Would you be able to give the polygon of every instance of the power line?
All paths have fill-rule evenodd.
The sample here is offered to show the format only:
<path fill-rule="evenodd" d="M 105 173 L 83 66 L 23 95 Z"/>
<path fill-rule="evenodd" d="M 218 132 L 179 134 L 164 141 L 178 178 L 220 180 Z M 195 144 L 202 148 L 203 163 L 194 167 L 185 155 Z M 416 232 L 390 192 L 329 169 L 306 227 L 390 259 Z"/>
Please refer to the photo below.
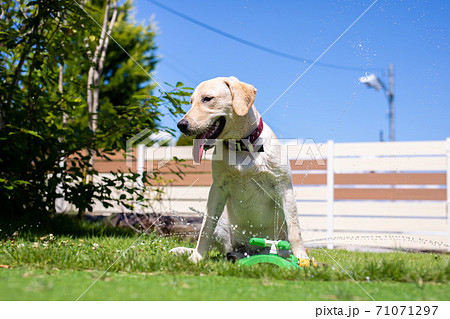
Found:
<path fill-rule="evenodd" d="M 263 46 L 246 40 L 233 35 L 229 33 L 225 32 L 188 16 L 171 8 L 157 2 L 153 0 L 146 0 L 149 2 L 183 19 L 200 26 L 213 32 L 243 44 L 268 53 L 289 59 L 313 65 L 314 61 L 286 53 Z M 318 66 L 331 68 L 352 71 L 366 72 L 368 69 L 357 67 L 345 66 L 333 64 L 319 62 L 314 65 Z M 385 69 L 379 68 L 371 68 L 371 70 L 376 70 L 380 71 Z"/>

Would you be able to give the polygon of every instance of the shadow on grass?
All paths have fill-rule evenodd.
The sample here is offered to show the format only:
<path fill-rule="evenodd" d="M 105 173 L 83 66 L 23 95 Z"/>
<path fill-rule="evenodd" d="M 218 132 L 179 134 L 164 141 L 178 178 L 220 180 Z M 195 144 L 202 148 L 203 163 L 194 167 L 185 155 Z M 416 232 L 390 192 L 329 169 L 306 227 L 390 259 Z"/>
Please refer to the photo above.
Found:
<path fill-rule="evenodd" d="M 39 236 L 51 234 L 56 235 L 65 235 L 75 237 L 105 236 L 126 237 L 136 236 L 136 232 L 130 229 L 114 227 L 103 222 L 95 222 L 83 220 L 78 220 L 75 215 L 63 214 L 57 214 L 44 216 L 40 215 L 30 215 L 24 216 L 6 217 L 0 218 L 0 240 L 16 237 L 19 235 L 23 238 Z"/>

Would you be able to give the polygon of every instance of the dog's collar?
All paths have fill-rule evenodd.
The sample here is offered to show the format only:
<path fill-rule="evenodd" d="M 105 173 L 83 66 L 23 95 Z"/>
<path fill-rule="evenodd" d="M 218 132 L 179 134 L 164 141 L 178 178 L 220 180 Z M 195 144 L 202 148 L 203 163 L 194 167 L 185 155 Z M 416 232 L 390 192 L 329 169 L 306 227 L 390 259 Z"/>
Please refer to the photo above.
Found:
<path fill-rule="evenodd" d="M 260 119 L 258 127 L 247 137 L 238 141 L 236 141 L 236 143 L 229 141 L 231 140 L 225 141 L 226 146 L 231 150 L 237 151 L 260 152 L 264 152 L 264 149 L 262 144 L 258 145 L 253 143 L 260 137 L 260 136 L 263 130 L 263 121 L 261 116 Z"/>

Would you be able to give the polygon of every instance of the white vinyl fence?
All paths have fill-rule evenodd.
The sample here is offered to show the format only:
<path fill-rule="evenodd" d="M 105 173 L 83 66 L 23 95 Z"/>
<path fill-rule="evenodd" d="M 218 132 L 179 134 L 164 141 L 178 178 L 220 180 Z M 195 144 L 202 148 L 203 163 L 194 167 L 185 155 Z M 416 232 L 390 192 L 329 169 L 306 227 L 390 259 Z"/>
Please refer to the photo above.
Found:
<path fill-rule="evenodd" d="M 363 247 L 438 250 L 449 250 L 450 222 L 449 216 L 450 198 L 450 138 L 445 141 L 409 142 L 345 143 L 328 142 L 324 144 L 305 143 L 297 145 L 287 145 L 286 150 L 290 161 L 303 239 L 308 246 L 345 247 Z M 194 211 L 205 212 L 209 187 L 212 183 L 211 170 L 212 151 L 208 151 L 201 165 L 192 165 L 192 147 L 175 147 L 145 148 L 140 148 L 138 160 L 139 167 L 133 166 L 139 172 L 151 168 L 157 169 L 170 183 L 162 187 L 165 193 L 152 201 L 160 213 L 182 215 L 196 215 Z M 125 161 L 119 157 L 114 162 L 96 162 L 97 170 L 104 173 L 125 168 Z M 175 157 L 185 160 L 190 167 L 183 169 L 186 174 L 182 180 L 172 172 L 176 165 L 168 159 Z M 101 214 L 102 207 L 98 204 L 95 209 Z M 120 210 L 116 208 L 103 213 L 109 213 Z"/>

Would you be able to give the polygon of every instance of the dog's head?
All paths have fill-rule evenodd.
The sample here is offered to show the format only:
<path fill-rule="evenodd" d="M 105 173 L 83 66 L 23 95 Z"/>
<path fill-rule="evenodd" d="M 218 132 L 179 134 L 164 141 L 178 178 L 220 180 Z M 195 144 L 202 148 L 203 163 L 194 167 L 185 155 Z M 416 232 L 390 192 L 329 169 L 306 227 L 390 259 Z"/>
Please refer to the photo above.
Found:
<path fill-rule="evenodd" d="M 255 99 L 257 90 L 251 85 L 240 81 L 234 77 L 220 77 L 200 83 L 197 87 L 191 97 L 191 108 L 185 116 L 179 121 L 177 125 L 181 132 L 187 135 L 196 135 L 196 142 L 193 147 L 199 147 L 198 152 L 202 153 L 204 145 L 212 146 L 216 139 L 240 139 L 244 137 L 245 131 L 245 118 L 253 104 Z"/>

